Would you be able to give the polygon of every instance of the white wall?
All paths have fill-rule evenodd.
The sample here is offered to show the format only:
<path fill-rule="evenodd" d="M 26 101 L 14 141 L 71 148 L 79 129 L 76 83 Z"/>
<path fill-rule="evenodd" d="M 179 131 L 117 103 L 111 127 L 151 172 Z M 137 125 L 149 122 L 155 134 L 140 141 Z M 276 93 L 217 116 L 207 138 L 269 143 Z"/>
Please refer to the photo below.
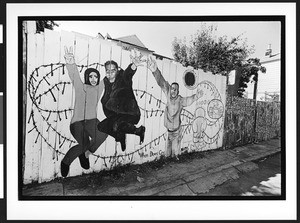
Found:
<path fill-rule="evenodd" d="M 119 63 L 124 70 L 130 62 L 130 52 L 123 50 L 119 47 L 104 40 L 86 37 L 65 31 L 57 32 L 46 29 L 43 34 L 28 34 L 27 75 L 27 91 L 25 159 L 24 183 L 27 184 L 35 181 L 42 182 L 51 180 L 60 177 L 60 162 L 70 147 L 77 143 L 70 133 L 69 127 L 75 96 L 65 67 L 63 70 L 64 58 L 64 46 L 73 46 L 76 61 L 82 77 L 87 66 L 99 69 L 102 79 L 105 73 L 103 65 L 107 60 L 112 59 Z M 139 67 L 133 79 L 133 87 L 141 112 L 141 119 L 137 126 L 144 125 L 146 129 L 144 144 L 139 145 L 139 138 L 134 135 L 127 135 L 127 148 L 125 152 L 121 151 L 120 144 L 115 142 L 114 138 L 109 137 L 90 158 L 91 169 L 87 170 L 81 169 L 78 158 L 71 165 L 69 176 L 74 176 L 113 168 L 118 165 L 133 164 L 138 164 L 158 159 L 165 154 L 167 134 L 163 121 L 166 98 L 157 84 L 151 72 L 145 67 Z M 201 70 L 195 71 L 199 78 L 197 88 L 193 90 L 187 89 L 183 82 L 183 74 L 186 68 L 179 64 L 165 59 L 157 61 L 158 66 L 166 80 L 170 83 L 177 81 L 180 86 L 180 94 L 184 97 L 196 93 L 197 89 L 203 91 L 203 97 L 190 106 L 184 108 L 181 117 L 184 130 L 179 153 L 184 152 L 200 151 L 218 148 L 222 146 L 225 106 L 226 78 L 221 76 L 205 73 Z M 98 118 L 101 122 L 104 118 L 101 102 L 98 103 Z"/>

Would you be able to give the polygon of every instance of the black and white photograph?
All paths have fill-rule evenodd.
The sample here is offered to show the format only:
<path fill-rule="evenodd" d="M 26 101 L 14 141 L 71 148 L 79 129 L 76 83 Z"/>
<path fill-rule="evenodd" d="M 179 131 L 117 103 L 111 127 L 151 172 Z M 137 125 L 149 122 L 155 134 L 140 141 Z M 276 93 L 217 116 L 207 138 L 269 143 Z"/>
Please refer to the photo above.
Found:
<path fill-rule="evenodd" d="M 34 20 L 22 21 L 23 51 L 24 82 L 24 106 L 23 117 L 24 141 L 22 151 L 22 196 L 29 196 L 227 196 L 277 196 L 281 197 L 281 85 L 281 35 L 284 19 L 271 17 L 266 21 L 131 21 L 78 21 Z M 176 17 L 172 19 L 194 19 Z M 156 38 L 151 34 L 160 33 Z M 256 32 L 263 33 L 257 37 Z"/>
<path fill-rule="evenodd" d="M 249 12 L 256 7 L 252 4 L 235 3 L 241 14 L 235 14 L 231 4 L 221 3 L 213 8 L 213 4 L 193 3 L 179 4 L 174 3 L 142 4 L 117 3 L 113 4 L 30 4 L 7 4 L 7 23 L 14 25 L 7 29 L 7 44 L 7 74 L 7 95 L 12 91 L 13 103 L 7 103 L 7 149 L 7 171 L 7 192 L 7 219 L 70 220 L 183 220 L 231 220 L 283 219 L 287 216 L 296 216 L 295 210 L 288 207 L 296 201 L 292 194 L 296 187 L 289 179 L 295 175 L 296 165 L 295 144 L 289 137 L 294 124 L 287 128 L 293 114 L 286 114 L 286 107 L 292 104 L 286 97 L 294 90 L 291 84 L 295 70 L 295 28 L 291 22 L 296 14 L 288 14 L 296 5 L 287 2 L 283 11 L 275 4 L 261 3 L 261 13 Z M 244 205 L 254 207 L 254 215 L 242 211 Z M 55 216 L 49 214 L 53 209 L 64 210 L 62 214 Z M 276 212 L 264 213 L 262 209 L 267 204 Z M 214 210 L 220 210 L 220 215 L 215 217 Z M 82 216 L 77 210 L 87 210 Z M 235 208 L 237 214 L 229 216 Z M 167 204 L 169 211 L 162 211 Z M 71 209 L 65 209 L 65 205 L 71 205 Z M 35 208 L 40 211 L 30 213 Z"/>

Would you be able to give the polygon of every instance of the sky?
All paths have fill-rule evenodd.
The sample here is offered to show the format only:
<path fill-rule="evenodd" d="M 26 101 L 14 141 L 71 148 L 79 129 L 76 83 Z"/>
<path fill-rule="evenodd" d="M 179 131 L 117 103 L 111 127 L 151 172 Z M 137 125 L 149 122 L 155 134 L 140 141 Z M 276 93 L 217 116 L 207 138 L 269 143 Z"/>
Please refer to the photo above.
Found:
<path fill-rule="evenodd" d="M 149 22 L 114 21 L 55 21 L 60 25 L 54 29 L 57 30 L 74 31 L 94 37 L 100 32 L 104 37 L 108 33 L 113 39 L 135 34 L 148 49 L 167 57 L 173 58 L 172 53 L 172 42 L 175 37 L 181 39 L 186 38 L 187 40 L 199 30 L 203 27 L 203 23 L 199 22 Z M 264 54 L 270 43 L 271 45 L 273 54 L 280 53 L 280 28 L 280 22 L 256 22 L 206 22 L 204 23 L 207 25 L 213 24 L 217 26 L 217 30 L 215 34 L 217 37 L 225 35 L 230 38 L 232 37 L 236 37 L 242 34 L 242 38 L 247 40 L 247 44 L 250 46 L 254 45 L 255 53 L 250 56 L 252 57 L 256 57 L 262 60 L 265 58 Z"/>

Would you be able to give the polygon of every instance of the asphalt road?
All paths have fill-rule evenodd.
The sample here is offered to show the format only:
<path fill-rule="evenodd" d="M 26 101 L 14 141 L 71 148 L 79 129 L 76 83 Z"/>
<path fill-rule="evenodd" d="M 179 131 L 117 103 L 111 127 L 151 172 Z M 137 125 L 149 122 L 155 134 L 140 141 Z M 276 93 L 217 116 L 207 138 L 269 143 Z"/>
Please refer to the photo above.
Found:
<path fill-rule="evenodd" d="M 242 173 L 238 179 L 226 182 L 216 187 L 203 195 L 206 196 L 281 196 L 281 154 L 279 153 L 271 157 L 255 162 L 258 164 L 259 168 L 253 171 L 246 173 Z"/>

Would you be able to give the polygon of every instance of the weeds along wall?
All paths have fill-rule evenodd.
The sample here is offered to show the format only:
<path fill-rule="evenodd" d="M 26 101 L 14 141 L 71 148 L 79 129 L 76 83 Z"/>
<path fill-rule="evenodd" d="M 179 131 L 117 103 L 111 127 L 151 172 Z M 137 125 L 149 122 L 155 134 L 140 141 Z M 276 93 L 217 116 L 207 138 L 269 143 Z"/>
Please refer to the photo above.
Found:
<path fill-rule="evenodd" d="M 255 125 L 256 131 L 256 140 L 259 141 L 264 141 L 273 138 L 281 137 L 281 103 L 279 102 L 270 102 L 259 101 L 257 102 L 256 127 Z"/>
<path fill-rule="evenodd" d="M 76 63 L 82 79 L 85 70 L 90 67 L 99 69 L 102 80 L 105 76 L 104 63 L 108 60 L 115 60 L 124 70 L 130 63 L 130 52 L 112 42 L 95 38 L 90 38 L 71 32 L 62 31 L 58 32 L 45 29 L 45 33 L 27 33 L 27 56 L 26 99 L 25 135 L 24 152 L 24 167 L 23 180 L 24 184 L 35 182 L 44 182 L 60 177 L 60 162 L 68 150 L 77 143 L 70 133 L 70 122 L 73 112 L 75 96 L 74 90 L 65 65 L 64 54 L 64 46 L 73 47 Z M 171 136 L 179 142 L 177 154 L 220 148 L 223 144 L 223 135 L 226 95 L 226 78 L 222 76 L 204 72 L 200 70 L 192 70 L 166 59 L 161 60 L 157 59 L 158 67 L 161 71 L 163 76 L 168 83 L 179 82 L 179 93 L 183 98 L 201 92 L 201 97 L 189 106 L 184 107 L 181 113 L 181 132 L 176 136 Z M 150 70 L 143 66 L 138 68 L 133 78 L 133 90 L 141 111 L 141 118 L 137 126 L 144 125 L 146 129 L 144 144 L 139 145 L 139 136 L 128 134 L 126 138 L 127 149 L 122 153 L 120 144 L 116 142 L 114 138 L 109 136 L 106 140 L 90 158 L 90 170 L 83 170 L 77 158 L 71 165 L 69 176 L 81 175 L 128 164 L 139 164 L 156 160 L 165 155 L 168 141 L 171 137 L 164 125 L 164 114 L 167 101 L 165 95 L 159 86 Z M 97 117 L 101 122 L 105 117 L 102 108 L 101 100 L 98 102 Z"/>
<path fill-rule="evenodd" d="M 255 125 L 256 105 L 255 100 L 251 99 L 246 99 L 233 96 L 228 96 L 227 99 L 226 108 L 225 123 L 224 127 L 225 132 L 223 142 L 224 142 L 223 146 L 226 148 L 231 148 L 237 146 L 244 145 L 248 143 L 251 143 L 255 141 Z"/>
<path fill-rule="evenodd" d="M 223 148 L 230 148 L 244 145 L 250 143 L 267 140 L 281 136 L 281 126 L 280 122 L 281 118 L 280 107 L 280 102 L 269 102 L 257 101 L 250 99 L 241 98 L 234 96 L 227 96 L 226 103 L 226 107 L 223 140 Z"/>

